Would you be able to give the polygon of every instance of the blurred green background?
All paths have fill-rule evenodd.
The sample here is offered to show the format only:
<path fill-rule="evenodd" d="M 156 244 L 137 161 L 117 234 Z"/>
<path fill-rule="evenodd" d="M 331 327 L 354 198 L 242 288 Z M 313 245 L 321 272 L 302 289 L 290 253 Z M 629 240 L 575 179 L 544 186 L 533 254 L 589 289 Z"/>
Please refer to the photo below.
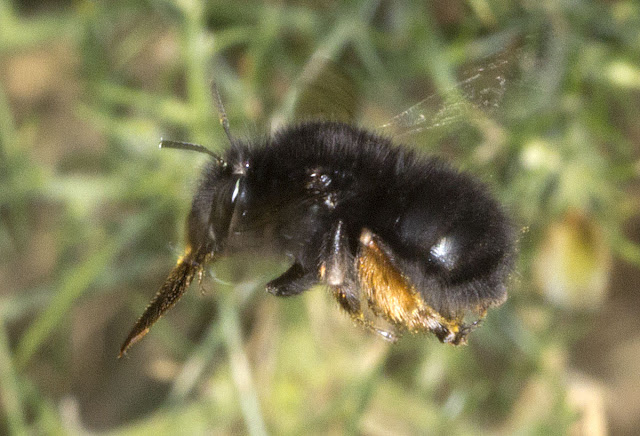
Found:
<path fill-rule="evenodd" d="M 632 434 L 640 425 L 640 296 L 637 289 L 640 266 L 638 196 L 640 117 L 640 5 L 634 1 L 523 1 L 477 0 L 429 2 L 362 1 L 214 1 L 206 4 L 188 0 L 0 1 L 0 433 L 21 434 L 150 434 L 355 434 L 378 435 L 451 434 Z M 422 99 L 434 120 L 427 129 L 400 138 L 478 175 L 492 187 L 520 228 L 520 256 L 507 304 L 492 311 L 466 347 L 443 346 L 430 336 L 405 337 L 393 346 L 353 325 L 321 288 L 297 298 L 280 299 L 264 294 L 263 284 L 283 269 L 281 264 L 242 257 L 217 264 L 199 293 L 197 284 L 124 360 L 115 359 L 120 344 L 182 250 L 184 221 L 205 155 L 156 148 L 160 137 L 196 142 L 217 150 L 227 146 L 208 87 L 216 78 L 236 137 L 262 138 L 277 124 L 320 113 L 338 117 L 344 114 L 373 129 Z M 502 92 L 501 79 L 507 92 L 486 106 L 480 91 Z M 331 60 L 332 68 L 312 68 L 317 58 Z M 471 104 L 447 106 L 450 98 Z"/>

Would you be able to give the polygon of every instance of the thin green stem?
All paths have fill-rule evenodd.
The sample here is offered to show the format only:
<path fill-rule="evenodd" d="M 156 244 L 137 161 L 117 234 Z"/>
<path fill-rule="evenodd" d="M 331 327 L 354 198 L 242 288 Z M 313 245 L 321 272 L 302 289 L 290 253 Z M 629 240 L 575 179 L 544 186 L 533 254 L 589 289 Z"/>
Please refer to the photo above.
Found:
<path fill-rule="evenodd" d="M 267 434 L 259 403 L 258 396 L 254 383 L 248 358 L 243 348 L 239 314 L 238 309 L 232 297 L 232 292 L 220 300 L 220 323 L 223 328 L 225 343 L 229 359 L 232 376 L 239 395 L 242 412 L 249 434 L 256 436 L 261 436 Z"/>
<path fill-rule="evenodd" d="M 4 320 L 0 319 L 0 400 L 7 419 L 7 423 L 11 434 L 18 435 L 27 434 L 21 397 L 14 365 L 12 361 L 7 332 L 5 327 Z"/>
<path fill-rule="evenodd" d="M 194 134 L 196 143 L 207 143 L 215 134 L 214 128 L 215 124 L 210 122 L 214 117 L 214 110 L 212 104 L 211 89 L 210 85 L 211 81 L 208 59 L 209 52 L 207 43 L 212 37 L 207 31 L 202 10 L 204 6 L 197 2 L 193 2 L 190 7 L 184 7 L 184 20 L 182 24 L 182 34 L 186 64 L 186 76 L 188 100 L 196 116 L 192 123 L 190 131 Z"/>
<path fill-rule="evenodd" d="M 196 349 L 191 352 L 187 360 L 182 366 L 181 370 L 174 380 L 168 398 L 168 403 L 177 404 L 184 400 L 197 385 L 208 364 L 220 349 L 223 341 L 222 329 L 220 323 L 214 322 L 208 328 L 205 337 L 198 345 Z"/>
<path fill-rule="evenodd" d="M 9 106 L 9 103 L 4 90 L 4 87 L 0 85 L 0 170 L 0 174 L 6 175 L 8 173 L 4 167 L 7 165 L 7 150 L 9 144 L 13 144 L 16 139 L 16 134 L 13 116 Z"/>

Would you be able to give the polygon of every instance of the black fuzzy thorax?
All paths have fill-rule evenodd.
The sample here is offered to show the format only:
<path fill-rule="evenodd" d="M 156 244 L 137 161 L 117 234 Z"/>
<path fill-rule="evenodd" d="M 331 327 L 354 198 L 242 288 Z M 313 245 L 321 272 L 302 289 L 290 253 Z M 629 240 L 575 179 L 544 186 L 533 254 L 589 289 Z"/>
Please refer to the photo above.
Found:
<path fill-rule="evenodd" d="M 341 219 L 345 224 L 350 247 L 355 257 L 362 229 L 367 229 L 380 237 L 391 251 L 393 262 L 436 310 L 454 314 L 471 307 L 492 305 L 502 301 L 505 295 L 505 280 L 512 266 L 514 238 L 510 223 L 485 186 L 469 175 L 456 171 L 439 159 L 423 156 L 408 148 L 394 144 L 388 139 L 346 124 L 330 122 L 310 122 L 284 128 L 260 144 L 235 144 L 226 154 L 227 168 L 223 170 L 213 164 L 207 170 L 195 200 L 190 222 L 202 222 L 221 212 L 206 211 L 206 205 L 221 203 L 215 198 L 232 189 L 231 182 L 222 189 L 218 180 L 229 172 L 243 178 L 242 217 L 229 236 L 231 246 L 265 246 L 288 255 L 308 269 L 318 269 L 326 236 L 335 222 Z M 454 260 L 445 263 L 437 256 L 439 243 Z M 190 229 L 190 239 L 206 238 L 205 233 Z M 442 242 L 444 237 L 453 241 L 450 249 Z"/>

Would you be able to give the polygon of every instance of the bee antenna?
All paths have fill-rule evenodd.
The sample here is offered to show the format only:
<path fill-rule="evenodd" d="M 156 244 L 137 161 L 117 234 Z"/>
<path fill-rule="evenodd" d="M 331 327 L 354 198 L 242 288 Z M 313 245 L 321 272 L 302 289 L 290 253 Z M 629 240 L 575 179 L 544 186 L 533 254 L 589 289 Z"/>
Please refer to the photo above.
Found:
<path fill-rule="evenodd" d="M 161 138 L 159 145 L 159 148 L 168 148 L 186 150 L 199 152 L 208 154 L 221 164 L 225 164 L 225 161 L 218 155 L 202 145 L 191 143 L 178 141 L 168 140 Z"/>
<path fill-rule="evenodd" d="M 229 123 L 223 103 L 219 92 L 218 87 L 214 80 L 211 85 L 211 89 L 216 105 L 218 113 L 220 123 L 222 126 L 231 145 L 235 145 L 235 140 L 230 132 Z"/>

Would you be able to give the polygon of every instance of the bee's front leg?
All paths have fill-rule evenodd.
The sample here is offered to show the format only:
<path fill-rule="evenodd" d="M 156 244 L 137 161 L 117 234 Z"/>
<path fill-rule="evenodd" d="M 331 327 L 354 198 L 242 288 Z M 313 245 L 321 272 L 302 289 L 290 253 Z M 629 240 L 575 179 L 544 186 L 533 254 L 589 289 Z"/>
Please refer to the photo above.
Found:
<path fill-rule="evenodd" d="M 315 272 L 306 271 L 301 264 L 295 262 L 285 273 L 266 284 L 266 291 L 275 296 L 284 297 L 297 295 L 307 290 L 315 284 L 318 280 Z"/>

